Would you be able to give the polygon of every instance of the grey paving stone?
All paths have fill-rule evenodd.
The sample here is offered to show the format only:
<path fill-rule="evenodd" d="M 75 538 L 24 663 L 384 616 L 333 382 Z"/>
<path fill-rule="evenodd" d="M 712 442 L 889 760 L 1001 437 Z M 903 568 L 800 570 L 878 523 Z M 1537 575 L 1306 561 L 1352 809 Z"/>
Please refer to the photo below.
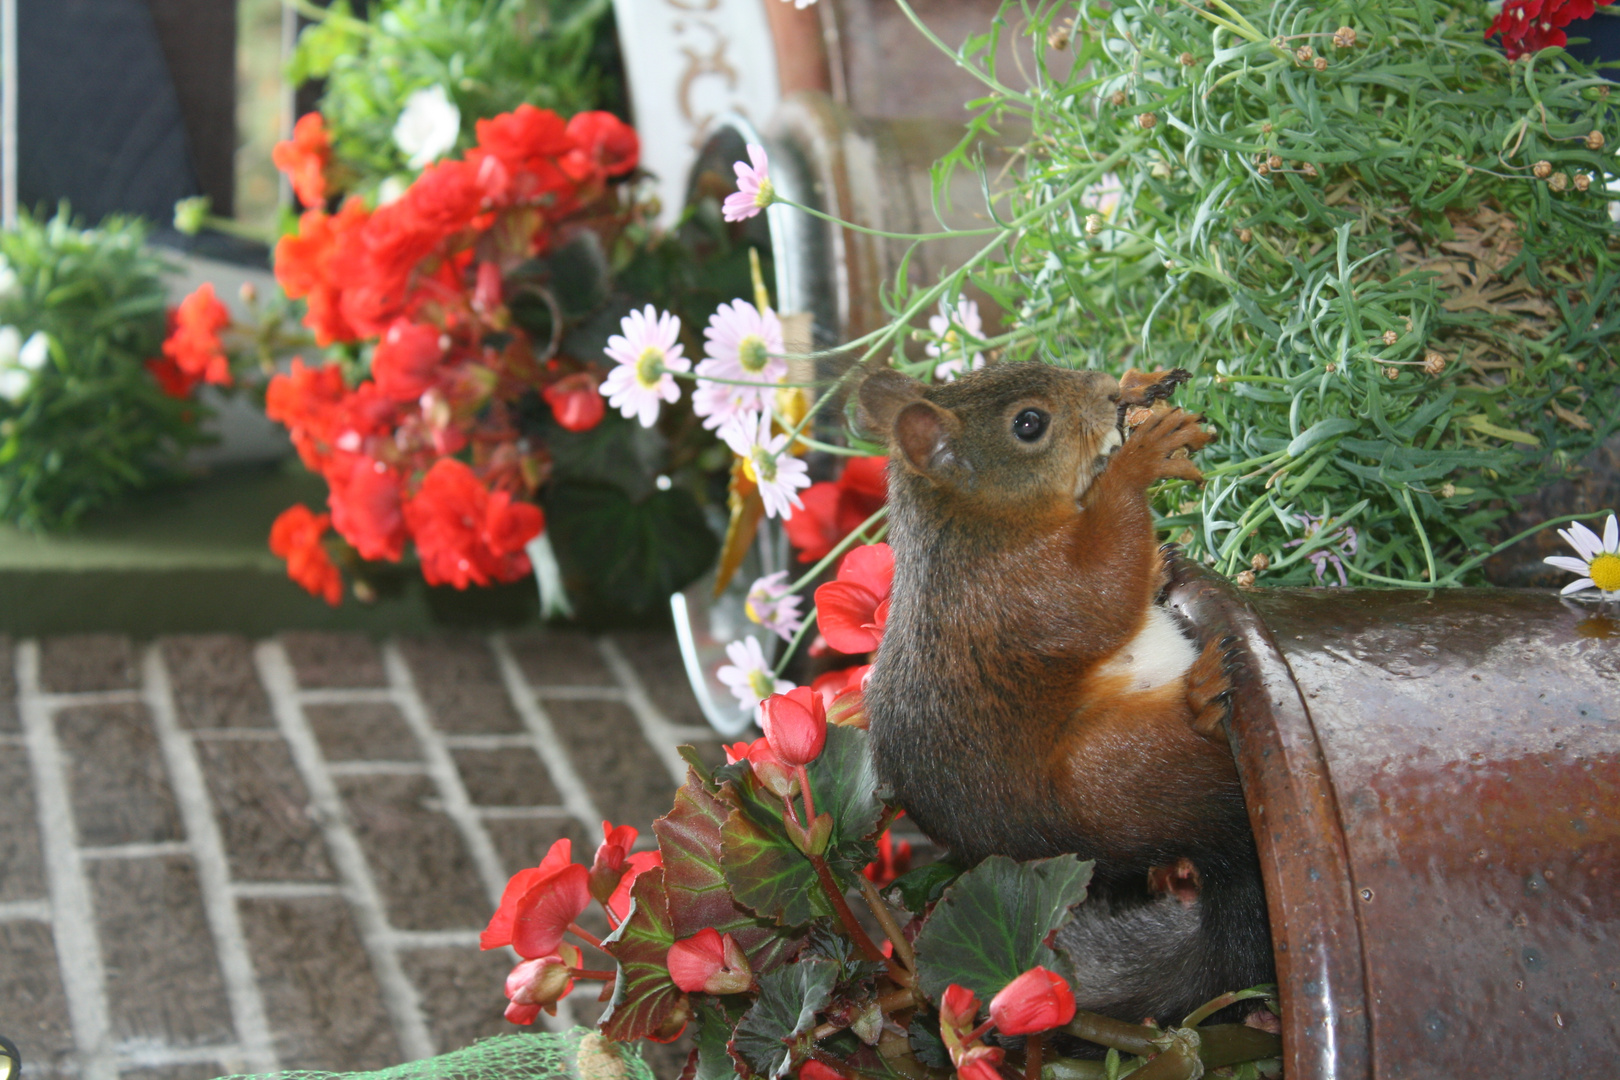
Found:
<path fill-rule="evenodd" d="M 544 704 L 577 772 L 589 786 L 598 809 L 617 825 L 628 824 L 648 833 L 653 819 L 670 811 L 676 788 L 662 759 L 644 739 L 640 726 L 627 706 L 617 702 L 546 699 Z"/>
<path fill-rule="evenodd" d="M 707 726 L 707 722 L 691 689 L 674 635 L 667 631 L 631 631 L 617 633 L 611 636 L 646 688 L 649 695 L 670 722 L 684 725 Z"/>
<path fill-rule="evenodd" d="M 514 961 L 505 949 L 482 952 L 475 949 L 424 949 L 404 952 L 400 959 L 411 982 L 417 988 L 426 1018 L 440 1054 L 468 1046 L 478 1039 L 522 1030 L 504 1019 L 503 1012 L 508 1003 L 503 991 L 504 981 Z"/>
<path fill-rule="evenodd" d="M 221 1063 L 194 1063 L 168 1066 L 126 1069 L 119 1072 L 120 1080 L 211 1080 L 222 1075 Z"/>
<path fill-rule="evenodd" d="M 0 922 L 0 1020 L 4 1033 L 16 1043 L 29 1071 L 30 1063 L 40 1077 L 67 1078 L 77 1075 L 72 1061 L 75 1049 L 65 994 L 60 981 L 59 965 L 50 928 L 42 923 L 24 920 Z"/>
<path fill-rule="evenodd" d="M 44 877 L 33 784 L 27 758 L 20 752 L 9 748 L 0 748 L 0 902 L 44 899 L 48 893 Z"/>
<path fill-rule="evenodd" d="M 360 634 L 309 631 L 284 633 L 279 638 L 303 688 L 381 687 L 386 685 L 386 676 L 378 647 L 372 640 Z"/>
<path fill-rule="evenodd" d="M 175 702 L 181 725 L 193 729 L 228 728 L 274 728 L 274 722 L 267 697 L 257 678 L 250 643 L 241 636 L 224 634 L 169 636 L 158 643 L 170 674 Z"/>
<path fill-rule="evenodd" d="M 191 858 L 177 857 L 93 860 L 86 865 L 105 961 L 113 1035 L 121 1041 L 190 1047 L 229 1041 L 235 1038 L 225 993 Z"/>
<path fill-rule="evenodd" d="M 421 759 L 421 751 L 414 735 L 397 708 L 385 701 L 336 705 L 310 705 L 305 707 L 305 714 L 327 761 L 412 761 Z"/>
<path fill-rule="evenodd" d="M 135 703 L 68 708 L 57 713 L 56 726 L 66 761 L 79 839 L 87 847 L 182 839 L 181 823 L 150 719 L 144 707 Z"/>
<path fill-rule="evenodd" d="M 44 691 L 63 693 L 133 689 L 137 684 L 134 648 L 128 638 L 112 634 L 83 634 L 44 639 L 40 648 L 40 685 Z"/>
<path fill-rule="evenodd" d="M 333 873 L 307 793 L 293 763 L 289 749 L 282 740 L 248 740 L 199 736 L 194 743 L 215 808 L 233 879 L 241 881 L 330 881 Z"/>
<path fill-rule="evenodd" d="M 371 1070 L 399 1063 L 402 1055 L 380 998 L 379 988 L 345 902 L 334 897 L 278 900 L 246 900 L 240 904 L 242 920 L 275 1040 L 276 1050 L 284 1068 L 341 1071 Z"/>
<path fill-rule="evenodd" d="M 510 649 L 531 686 L 615 686 L 611 672 L 602 658 L 593 639 L 585 634 L 559 631 L 537 631 L 510 635 L 508 639 Z"/>
<path fill-rule="evenodd" d="M 341 776 L 337 782 L 354 829 L 385 902 L 390 924 L 401 929 L 484 928 L 493 910 L 481 889 L 475 867 L 455 826 L 445 814 L 426 805 L 437 800 L 437 791 L 425 776 Z"/>
<path fill-rule="evenodd" d="M 435 727 L 449 734 L 508 733 L 522 731 L 521 719 L 508 699 L 499 669 L 486 640 L 480 636 L 467 634 L 408 639 L 399 642 L 418 690 L 427 705 Z"/>
<path fill-rule="evenodd" d="M 0 635 L 0 733 L 11 733 L 20 731 L 20 720 L 16 707 L 16 688 L 14 674 L 14 650 L 13 643 L 9 636 Z"/>
<path fill-rule="evenodd" d="M 601 838 L 599 833 L 593 836 L 573 818 L 525 819 L 492 819 L 484 822 L 508 876 L 537 865 L 556 840 L 567 836 L 571 841 L 574 860 L 589 863 Z"/>
<path fill-rule="evenodd" d="M 560 804 L 561 798 L 544 765 L 533 750 L 521 749 L 480 750 L 459 749 L 451 751 L 472 803 L 483 806 L 544 806 Z"/>

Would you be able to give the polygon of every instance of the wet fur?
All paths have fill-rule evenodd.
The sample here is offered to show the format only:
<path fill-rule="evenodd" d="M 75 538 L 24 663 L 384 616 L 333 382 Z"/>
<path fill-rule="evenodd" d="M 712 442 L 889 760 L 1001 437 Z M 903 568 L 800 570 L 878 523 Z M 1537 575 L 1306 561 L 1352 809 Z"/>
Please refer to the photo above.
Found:
<path fill-rule="evenodd" d="M 1209 438 L 1184 411 L 1157 412 L 1117 449 L 1120 410 L 1168 392 L 1150 380 L 1123 387 L 1106 375 L 1031 364 L 994 367 L 944 386 L 923 388 L 888 371 L 868 380 L 860 401 L 869 430 L 892 432 L 890 537 L 897 565 L 888 624 L 866 693 L 878 773 L 922 830 L 969 865 L 993 853 L 1026 860 L 1071 852 L 1098 861 L 1091 896 L 1058 941 L 1076 958 L 1084 1006 L 1122 1019 L 1174 1022 L 1214 995 L 1271 978 L 1271 956 L 1256 857 L 1234 765 L 1221 728 L 1228 687 L 1220 642 L 1179 650 L 1173 616 L 1153 604 L 1165 576 L 1144 489 L 1162 476 L 1200 477 L 1177 449 L 1195 450 Z M 1150 887 L 1150 871 L 1185 859 L 1196 865 L 1202 886 L 1183 898 Z M 1024 447 L 1010 435 L 1011 418 L 1033 406 L 1052 416 L 1041 447 Z"/>

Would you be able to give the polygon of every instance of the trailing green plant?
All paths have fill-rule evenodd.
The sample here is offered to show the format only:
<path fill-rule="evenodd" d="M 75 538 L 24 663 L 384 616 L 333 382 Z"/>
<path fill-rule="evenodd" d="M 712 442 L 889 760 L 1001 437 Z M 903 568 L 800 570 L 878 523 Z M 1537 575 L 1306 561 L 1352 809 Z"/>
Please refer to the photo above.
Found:
<path fill-rule="evenodd" d="M 990 257 L 944 281 L 948 298 L 970 277 L 1003 304 L 1013 321 L 998 357 L 1106 369 L 1182 367 L 1194 374 L 1182 402 L 1204 413 L 1220 435 L 1199 457 L 1207 482 L 1201 491 L 1171 482 L 1157 496 L 1164 524 L 1191 554 L 1227 572 L 1259 572 L 1262 583 L 1455 584 L 1470 581 L 1515 497 L 1571 469 L 1620 423 L 1620 368 L 1611 342 L 1620 334 L 1620 231 L 1608 215 L 1617 134 L 1608 82 L 1555 47 L 1510 62 L 1486 43 L 1487 5 L 1426 0 L 1329 0 L 1325 2 L 1066 0 L 1007 4 L 992 31 L 956 53 L 989 89 L 959 150 L 939 165 L 939 191 L 976 141 L 1016 121 L 1030 125 L 1013 188 L 995 207 L 1010 228 Z M 902 281 L 890 298 L 897 313 L 915 312 L 918 291 Z M 1021 57 L 1018 79 L 996 60 L 1002 45 Z"/>
<path fill-rule="evenodd" d="M 313 8 L 308 13 L 319 21 L 303 30 L 289 70 L 294 82 L 317 78 L 327 80 L 319 105 L 341 160 L 366 175 L 354 186 L 368 190 L 385 177 L 407 171 L 407 157 L 394 140 L 394 128 L 412 92 L 441 87 L 461 114 L 460 132 L 453 149 L 465 151 L 475 143 L 474 120 L 509 112 L 525 103 L 566 115 L 590 109 L 616 106 L 618 91 L 610 0 L 380 0 L 372 5 L 368 19 L 355 17 L 347 0 L 338 0 L 328 9 Z"/>
<path fill-rule="evenodd" d="M 168 396 L 147 366 L 161 356 L 166 329 L 165 263 L 143 244 L 146 228 L 136 219 L 109 218 L 94 230 L 75 227 L 65 203 L 49 221 L 21 213 L 17 227 L 0 235 L 0 519 L 34 531 L 68 527 L 88 511 L 126 493 L 177 475 L 186 449 L 206 439 L 197 424 L 208 412 L 194 401 Z"/>

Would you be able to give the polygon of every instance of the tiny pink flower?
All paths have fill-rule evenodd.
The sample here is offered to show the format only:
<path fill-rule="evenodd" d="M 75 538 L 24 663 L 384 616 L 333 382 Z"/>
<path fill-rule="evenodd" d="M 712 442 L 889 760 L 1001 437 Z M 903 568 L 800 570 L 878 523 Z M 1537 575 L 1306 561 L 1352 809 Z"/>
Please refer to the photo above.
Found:
<path fill-rule="evenodd" d="M 730 222 L 743 221 L 755 216 L 762 210 L 776 200 L 774 188 L 768 173 L 768 160 L 764 148 L 756 144 L 747 144 L 747 152 L 752 166 L 739 161 L 734 164 L 734 170 L 738 180 L 738 190 L 724 200 L 722 206 L 723 220 Z"/>
<path fill-rule="evenodd" d="M 954 311 L 942 300 L 940 304 L 940 314 L 930 317 L 929 328 L 939 340 L 925 347 L 925 353 L 938 361 L 934 370 L 935 379 L 944 382 L 952 381 L 967 370 L 978 370 L 985 365 L 984 353 L 970 350 L 974 344 L 983 338 L 982 321 L 977 303 L 965 297 L 960 297 Z"/>
<path fill-rule="evenodd" d="M 650 304 L 642 311 L 632 310 L 621 322 L 622 334 L 609 337 L 605 353 L 617 363 L 602 385 L 611 406 L 620 410 L 626 418 L 638 418 L 643 427 L 651 427 L 657 420 L 661 401 L 672 403 L 679 399 L 679 391 L 672 373 L 689 371 L 691 367 L 679 343 L 680 319 L 671 313 L 658 311 Z"/>
<path fill-rule="evenodd" d="M 721 427 L 719 436 L 744 462 L 744 472 L 757 486 L 768 517 L 790 518 L 794 510 L 804 505 L 795 491 L 810 485 L 806 463 L 787 452 L 788 434 L 771 435 L 771 417 L 762 414 L 751 424 L 749 414 L 742 414 Z"/>
<path fill-rule="evenodd" d="M 788 592 L 787 571 L 783 570 L 757 579 L 751 587 L 745 601 L 745 612 L 751 620 L 789 641 L 804 622 L 797 609 L 803 598 Z"/>
<path fill-rule="evenodd" d="M 731 664 L 718 668 L 717 676 L 731 691 L 744 708 L 756 708 L 762 700 L 774 693 L 783 693 L 793 688 L 793 682 L 776 678 L 766 660 L 758 638 L 746 637 L 725 646 Z"/>

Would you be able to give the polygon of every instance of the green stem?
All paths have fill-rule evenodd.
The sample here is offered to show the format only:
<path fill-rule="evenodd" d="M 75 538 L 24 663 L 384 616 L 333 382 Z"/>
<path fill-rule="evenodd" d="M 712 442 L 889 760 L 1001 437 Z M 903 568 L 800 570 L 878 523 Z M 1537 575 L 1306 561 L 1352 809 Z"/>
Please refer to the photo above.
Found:
<path fill-rule="evenodd" d="M 801 590 L 813 581 L 840 556 L 864 536 L 867 530 L 887 516 L 889 508 L 885 505 L 879 509 L 830 550 L 828 554 L 789 587 L 787 591 L 791 593 Z"/>
<path fill-rule="evenodd" d="M 794 208 L 811 216 L 859 233 L 885 238 L 912 241 L 926 241 L 996 234 L 1003 230 L 993 227 L 970 230 L 953 230 L 925 234 L 897 233 L 858 225 L 795 201 L 778 196 L 775 201 Z"/>
<path fill-rule="evenodd" d="M 1034 103 L 1025 95 L 1018 93 L 1003 85 L 987 73 L 963 59 L 956 50 L 950 48 L 920 19 L 906 0 L 895 0 L 899 7 L 920 34 L 958 66 L 991 89 L 1006 98 L 1033 107 Z"/>
<path fill-rule="evenodd" d="M 849 936 L 866 959 L 875 963 L 883 963 L 886 958 L 860 925 L 842 892 L 838 887 L 829 867 L 820 855 L 808 855 L 807 857 L 815 871 L 822 891 L 830 902 Z"/>
<path fill-rule="evenodd" d="M 795 653 L 801 642 L 812 626 L 816 624 L 818 616 L 817 610 L 813 608 L 791 640 L 778 663 L 773 670 L 773 678 L 781 678 L 786 667 Z"/>
<path fill-rule="evenodd" d="M 1462 563 L 1436 584 L 1454 585 L 1462 574 L 1466 572 L 1524 539 L 1546 528 L 1575 521 L 1599 518 L 1616 512 L 1612 509 L 1603 509 L 1596 512 L 1571 514 L 1552 519 L 1519 533 L 1489 550 Z"/>
<path fill-rule="evenodd" d="M 1416 512 L 1409 487 L 1402 487 L 1402 497 L 1420 541 L 1425 555 L 1428 572 L 1428 580 L 1432 582 L 1436 581 L 1438 575 L 1430 542 Z"/>
<path fill-rule="evenodd" d="M 1164 1034 L 1160 1029 L 1129 1023 L 1082 1010 L 1060 1030 L 1079 1038 L 1126 1053 L 1145 1057 L 1158 1053 L 1161 1048 L 1156 1040 Z"/>

